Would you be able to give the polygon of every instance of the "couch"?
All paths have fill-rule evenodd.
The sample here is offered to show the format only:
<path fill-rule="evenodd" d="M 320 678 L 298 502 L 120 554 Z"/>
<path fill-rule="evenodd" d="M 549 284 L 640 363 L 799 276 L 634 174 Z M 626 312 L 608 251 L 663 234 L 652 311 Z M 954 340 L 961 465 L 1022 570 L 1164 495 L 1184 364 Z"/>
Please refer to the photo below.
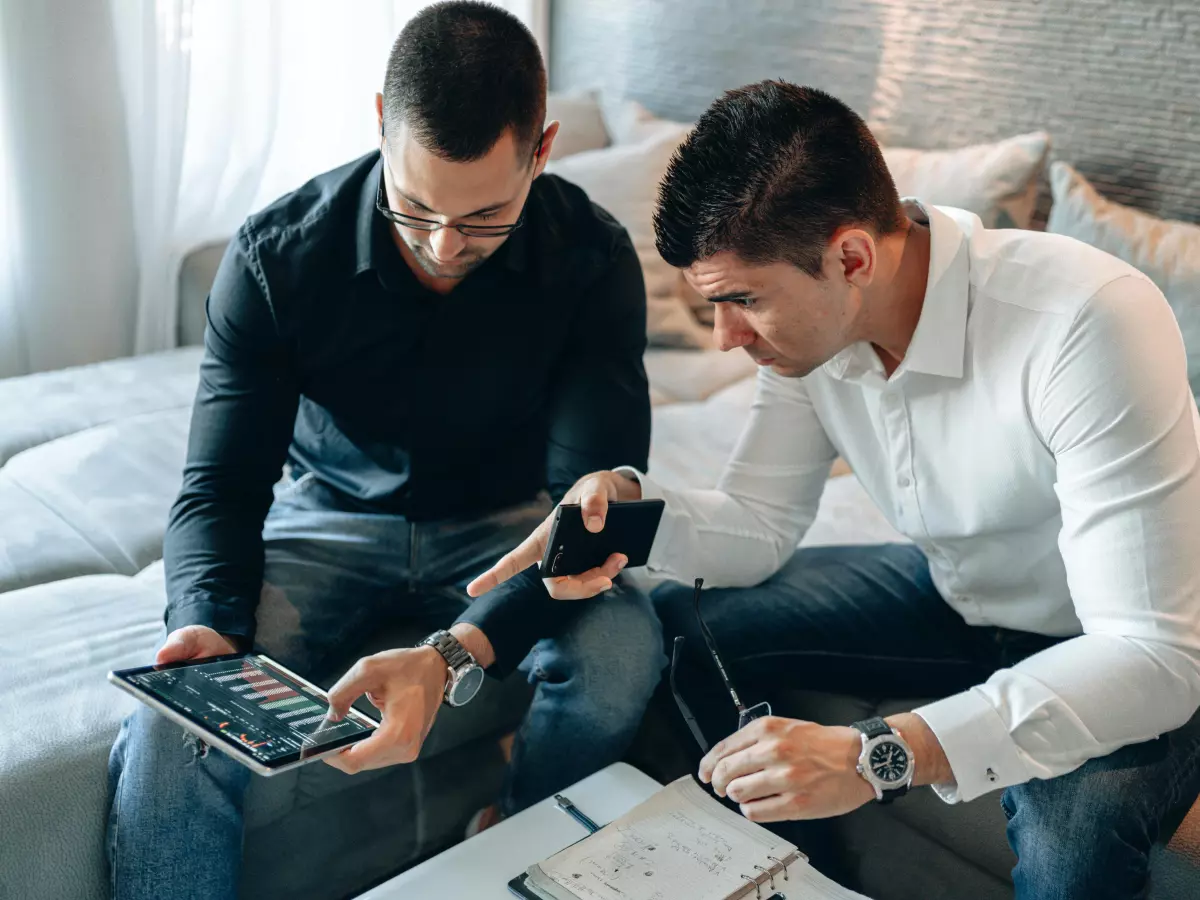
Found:
<path fill-rule="evenodd" d="M 178 488 L 200 353 L 203 301 L 223 247 L 212 245 L 189 256 L 181 276 L 180 350 L 0 381 L 0 801 L 0 897 L 24 900 L 99 900 L 108 896 L 104 850 L 107 754 L 118 726 L 134 702 L 105 682 L 107 670 L 146 663 L 162 635 L 164 593 L 161 546 L 167 510 Z M 417 763 L 350 777 L 320 764 L 254 782 L 248 797 L 243 896 L 326 900 L 347 897 L 460 839 L 470 815 L 496 795 L 504 767 L 496 739 L 518 722 L 531 693 L 519 677 L 486 683 L 486 693 L 467 709 L 443 711 Z M 881 900 L 1011 896 L 1007 875 L 1013 860 L 1004 837 L 1004 818 L 994 797 L 948 808 L 925 790 L 890 808 L 867 807 L 836 823 L 864 891 Z M 753 392 L 752 366 L 739 356 L 700 351 L 651 350 L 646 360 L 655 402 L 651 468 L 667 486 L 711 485 L 732 448 Z M 899 539 L 850 475 L 830 479 L 807 544 Z M 1153 898 L 1200 897 L 1200 811 L 1198 807 L 1155 856 Z M 910 705 L 799 692 L 779 711 L 835 724 Z M 660 709 L 649 716 L 632 757 L 651 770 L 664 758 Z M 424 628 L 380 635 L 373 649 L 411 643 Z"/>

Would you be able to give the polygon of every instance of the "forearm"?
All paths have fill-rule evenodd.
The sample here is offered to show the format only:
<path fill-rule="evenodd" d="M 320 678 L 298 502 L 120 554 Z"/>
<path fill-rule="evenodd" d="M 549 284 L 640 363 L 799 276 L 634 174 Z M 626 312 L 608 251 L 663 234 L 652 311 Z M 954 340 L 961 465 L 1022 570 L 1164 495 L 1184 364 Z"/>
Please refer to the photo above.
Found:
<path fill-rule="evenodd" d="M 577 615 L 582 601 L 558 601 L 550 597 L 543 584 L 537 566 L 532 566 L 472 602 L 460 616 L 451 630 L 457 638 L 461 632 L 476 644 L 482 655 L 476 657 L 481 666 L 486 658 L 488 666 L 497 677 L 503 677 L 514 670 L 538 640 L 556 634 Z M 473 646 L 465 645 L 474 655 Z"/>
<path fill-rule="evenodd" d="M 1047 779 L 1068 773 L 1090 759 L 1102 757 L 1126 745 L 1148 740 L 1183 725 L 1195 711 L 1200 697 L 1200 670 L 1195 649 L 1113 635 L 1088 634 L 1066 641 L 996 673 L 986 683 L 914 711 L 935 734 L 953 771 L 951 780 L 934 782 L 940 795 L 949 802 L 969 800 L 991 791 L 1037 778 Z"/>
<path fill-rule="evenodd" d="M 702 576 L 709 587 L 741 587 L 757 585 L 777 571 L 792 556 L 799 541 L 815 517 L 821 489 L 813 490 L 811 500 L 794 507 L 762 502 L 748 495 L 720 490 L 670 490 L 658 485 L 652 477 L 623 467 L 619 473 L 640 480 L 640 498 L 664 500 L 666 505 L 647 567 L 653 574 L 685 582 Z M 816 481 L 823 488 L 826 465 Z"/>

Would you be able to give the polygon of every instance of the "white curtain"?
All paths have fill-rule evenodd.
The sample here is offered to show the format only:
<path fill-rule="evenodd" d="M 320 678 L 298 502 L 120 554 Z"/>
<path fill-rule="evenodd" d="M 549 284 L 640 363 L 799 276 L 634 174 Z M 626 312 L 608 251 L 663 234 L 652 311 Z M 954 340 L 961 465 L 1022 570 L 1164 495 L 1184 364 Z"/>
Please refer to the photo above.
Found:
<path fill-rule="evenodd" d="M 428 0 L 108 0 L 0 0 L 0 377 L 168 348 L 177 344 L 177 279 L 182 258 L 202 243 L 227 239 L 247 215 L 317 174 L 366 152 L 376 144 L 372 98 L 382 85 L 388 51 L 403 25 Z M 527 22 L 546 51 L 549 0 L 504 0 L 498 3 Z"/>
<path fill-rule="evenodd" d="M 377 145 L 373 96 L 381 88 L 389 49 L 404 23 L 428 0 L 359 0 L 349 3 L 326 0 L 164 0 L 134 3 L 138 15 L 130 15 L 130 2 L 113 0 L 127 104 L 140 268 L 135 336 L 137 353 L 175 346 L 177 326 L 176 284 L 181 260 L 198 245 L 228 238 L 245 217 L 316 174 L 353 159 Z M 545 0 L 512 0 L 504 5 L 546 37 Z"/>
<path fill-rule="evenodd" d="M 136 259 L 131 211 L 129 170 L 113 38 L 106 6 L 85 0 L 0 0 L 0 355 L 0 377 L 79 364 L 130 353 L 133 347 L 132 321 L 136 288 Z"/>

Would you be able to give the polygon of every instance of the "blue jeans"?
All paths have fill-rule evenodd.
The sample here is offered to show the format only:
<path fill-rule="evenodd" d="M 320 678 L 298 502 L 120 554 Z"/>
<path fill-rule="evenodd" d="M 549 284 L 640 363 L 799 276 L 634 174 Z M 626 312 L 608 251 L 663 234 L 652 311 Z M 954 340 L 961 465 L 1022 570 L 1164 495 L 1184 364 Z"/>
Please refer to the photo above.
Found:
<path fill-rule="evenodd" d="M 705 591 L 703 613 L 746 705 L 768 698 L 778 688 L 821 690 L 873 698 L 933 697 L 951 694 L 987 679 L 991 674 L 1057 642 L 1055 638 L 997 628 L 969 626 L 938 596 L 922 552 L 909 545 L 810 548 L 798 551 L 781 571 L 756 588 Z M 1154 740 L 1125 747 L 1055 779 L 1032 781 L 1006 789 L 1000 799 L 1008 821 L 1008 838 L 1018 860 L 1012 874 L 1017 900 L 1125 900 L 1146 896 L 1149 853 L 1168 814 L 1194 801 L 1200 791 L 1200 713 L 1181 729 Z M 690 649 L 676 680 L 711 742 L 736 729 L 736 715 L 696 628 L 691 587 L 672 583 L 654 591 L 654 601 L 668 640 L 683 634 Z"/>
<path fill-rule="evenodd" d="M 278 491 L 264 527 L 265 570 L 257 618 L 256 648 L 317 682 L 324 682 L 355 658 L 371 633 L 400 621 L 425 621 L 429 630 L 448 626 L 467 603 L 464 584 L 530 533 L 549 511 L 548 502 L 540 501 L 473 520 L 413 523 L 400 517 L 362 511 L 309 476 Z M 114 899 L 226 900 L 237 896 L 243 831 L 243 801 L 253 773 L 219 752 L 206 752 L 178 726 L 141 706 L 123 724 L 110 756 L 111 806 L 108 845 Z M 579 606 L 578 614 L 564 631 L 540 641 L 521 666 L 535 687 L 533 703 L 518 733 L 502 806 L 514 812 L 623 757 L 664 664 L 661 633 L 647 596 L 619 580 L 611 592 Z M 612 695 L 628 702 L 608 703 Z"/>

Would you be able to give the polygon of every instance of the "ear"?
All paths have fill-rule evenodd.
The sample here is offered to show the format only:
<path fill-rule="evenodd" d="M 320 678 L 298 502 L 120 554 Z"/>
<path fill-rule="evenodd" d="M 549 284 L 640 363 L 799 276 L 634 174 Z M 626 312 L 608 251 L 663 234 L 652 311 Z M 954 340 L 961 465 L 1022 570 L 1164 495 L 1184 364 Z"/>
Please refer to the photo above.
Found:
<path fill-rule="evenodd" d="M 847 282 L 860 289 L 868 287 L 873 280 L 877 262 L 877 248 L 874 238 L 864 230 L 857 228 L 845 228 L 836 233 L 830 244 L 832 260 L 837 274 Z"/>
<path fill-rule="evenodd" d="M 534 179 L 541 174 L 549 161 L 552 148 L 560 126 L 560 122 L 556 120 L 550 122 L 544 130 L 540 146 L 540 151 L 535 161 Z"/>
<path fill-rule="evenodd" d="M 381 93 L 376 93 L 375 98 L 375 108 L 377 120 L 377 127 L 379 135 L 382 139 L 384 133 L 383 116 L 383 109 L 382 104 L 383 98 Z"/>

